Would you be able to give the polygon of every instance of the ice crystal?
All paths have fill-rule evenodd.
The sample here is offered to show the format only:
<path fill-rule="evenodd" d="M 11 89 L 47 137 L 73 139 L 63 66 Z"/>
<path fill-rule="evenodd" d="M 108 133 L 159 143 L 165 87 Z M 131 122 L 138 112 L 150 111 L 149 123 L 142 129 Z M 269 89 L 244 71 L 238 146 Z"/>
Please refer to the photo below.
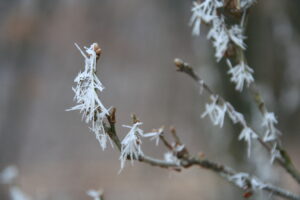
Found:
<path fill-rule="evenodd" d="M 161 134 L 163 134 L 164 129 L 163 128 L 159 128 L 157 131 L 156 129 L 152 132 L 151 132 L 143 134 L 143 137 L 151 137 L 150 140 L 155 140 L 155 143 L 157 147 L 159 144 L 159 142 Z"/>
<path fill-rule="evenodd" d="M 201 2 L 193 2 L 193 6 L 191 10 L 192 12 L 192 16 L 190 20 L 190 25 L 192 26 L 193 24 L 193 29 L 192 34 L 195 35 L 200 35 L 200 27 L 202 22 L 209 23 L 215 18 L 217 17 L 217 14 L 216 9 L 222 6 L 223 6 L 223 2 L 219 0 L 205 0 L 200 3 Z"/>
<path fill-rule="evenodd" d="M 227 109 L 227 113 L 229 117 L 232 121 L 234 124 L 239 123 L 240 123 L 244 126 L 246 126 L 246 122 L 242 113 L 236 111 L 232 105 L 228 102 L 226 102 Z"/>
<path fill-rule="evenodd" d="M 271 151 L 271 159 L 270 160 L 272 164 L 276 159 L 281 158 L 281 154 L 277 147 L 278 145 L 279 144 L 275 143 L 274 144 Z"/>
<path fill-rule="evenodd" d="M 138 159 L 140 155 L 143 155 L 143 153 L 141 149 L 141 145 L 142 141 L 141 138 L 143 135 L 143 130 L 141 130 L 138 126 L 142 125 L 142 123 L 141 122 L 137 122 L 131 126 L 123 125 L 123 127 L 130 128 L 130 130 L 121 143 L 121 151 L 120 158 L 119 158 L 121 162 L 121 170 L 124 168 L 125 164 L 126 161 L 128 157 L 130 158 L 132 165 L 134 159 Z"/>
<path fill-rule="evenodd" d="M 103 125 L 103 121 L 106 114 L 109 114 L 108 109 L 106 109 L 100 100 L 97 92 L 103 91 L 104 87 L 96 75 L 96 65 L 97 55 L 96 51 L 98 46 L 95 42 L 89 48 L 85 47 L 86 54 L 82 51 L 80 47 L 75 43 L 75 45 L 83 56 L 85 60 L 85 64 L 84 71 L 79 73 L 75 79 L 76 86 L 73 90 L 75 94 L 74 101 L 76 101 L 77 105 L 67 110 L 68 111 L 74 110 L 78 110 L 82 113 L 82 117 L 86 122 L 91 124 L 90 130 L 94 132 L 102 148 L 105 149 L 106 145 L 107 136 L 104 129 Z"/>
<path fill-rule="evenodd" d="M 248 88 L 253 81 L 254 83 L 254 77 L 253 79 L 252 73 L 254 72 L 252 68 L 249 67 L 246 63 L 242 62 L 237 65 L 234 67 L 232 67 L 230 62 L 229 61 L 227 62 L 230 68 L 228 72 L 231 76 L 231 78 L 230 80 L 236 84 L 235 89 L 242 92 L 245 82 Z"/>
<path fill-rule="evenodd" d="M 229 39 L 229 38 L 224 20 L 224 18 L 222 17 L 216 17 L 218 18 L 214 18 L 212 22 L 212 26 L 209 32 L 208 31 L 207 39 L 211 39 L 213 41 L 213 45 L 215 49 L 215 56 L 218 62 L 221 60 L 225 53 L 228 47 Z"/>
<path fill-rule="evenodd" d="M 201 117 L 203 118 L 208 115 L 209 116 L 211 120 L 214 125 L 218 125 L 221 127 L 223 126 L 225 114 L 227 109 L 226 104 L 220 105 L 218 103 L 218 98 L 220 98 L 216 95 L 211 95 L 211 102 L 210 104 L 206 104 L 206 109 L 204 113 L 203 113 Z"/>
<path fill-rule="evenodd" d="M 244 127 L 239 136 L 239 140 L 243 140 L 247 142 L 248 144 L 248 157 L 250 157 L 251 151 L 251 141 L 252 139 L 256 139 L 258 137 L 256 133 L 250 128 L 248 127 Z"/>
<path fill-rule="evenodd" d="M 244 39 L 246 38 L 243 34 L 243 30 L 241 26 L 237 25 L 233 25 L 229 30 L 228 32 L 229 36 L 229 37 L 231 40 L 231 41 L 244 50 L 246 49 L 246 44 L 245 46 Z"/>
<path fill-rule="evenodd" d="M 85 193 L 87 193 L 87 195 L 91 197 L 92 198 L 94 199 L 92 200 L 101 200 L 101 195 L 102 197 L 103 193 L 101 190 L 89 190 Z"/>
<path fill-rule="evenodd" d="M 262 125 L 266 130 L 264 138 L 263 137 L 264 142 L 268 142 L 274 140 L 276 140 L 278 136 L 280 133 L 278 129 L 276 129 L 275 124 L 279 123 L 278 122 L 273 112 L 268 112 L 264 114 Z"/>

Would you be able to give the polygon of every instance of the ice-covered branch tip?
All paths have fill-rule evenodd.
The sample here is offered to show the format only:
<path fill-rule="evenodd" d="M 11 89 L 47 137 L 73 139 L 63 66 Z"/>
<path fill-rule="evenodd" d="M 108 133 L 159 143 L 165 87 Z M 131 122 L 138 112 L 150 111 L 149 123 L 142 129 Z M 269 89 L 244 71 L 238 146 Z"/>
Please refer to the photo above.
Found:
<path fill-rule="evenodd" d="M 78 49 L 84 58 L 85 62 L 84 70 L 78 74 L 74 81 L 77 86 L 72 88 L 75 94 L 74 101 L 78 104 L 66 111 L 78 110 L 82 113 L 82 117 L 86 123 L 90 124 L 90 130 L 95 134 L 98 141 L 102 148 L 105 149 L 107 141 L 107 135 L 104 130 L 103 121 L 105 116 L 109 114 L 109 109 L 106 109 L 100 100 L 98 93 L 103 91 L 104 87 L 100 81 L 96 74 L 96 69 L 97 59 L 100 57 L 101 51 L 98 44 L 94 43 L 88 48 L 84 46 L 85 54 L 79 46 L 75 42 L 75 45 Z"/>

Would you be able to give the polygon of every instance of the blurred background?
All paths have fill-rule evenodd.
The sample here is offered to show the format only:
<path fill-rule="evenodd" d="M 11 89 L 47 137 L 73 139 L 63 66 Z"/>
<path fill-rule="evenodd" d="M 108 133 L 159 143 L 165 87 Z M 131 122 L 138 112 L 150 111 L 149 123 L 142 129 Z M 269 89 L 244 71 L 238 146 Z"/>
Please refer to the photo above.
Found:
<path fill-rule="evenodd" d="M 103 52 L 98 68 L 98 74 L 106 89 L 100 96 L 106 107 L 113 106 L 117 108 L 117 125 L 119 137 L 123 138 L 128 130 L 120 126 L 131 123 L 130 113 L 135 113 L 143 123 L 143 131 L 149 131 L 153 128 L 175 126 L 179 135 L 192 153 L 204 152 L 207 158 L 234 167 L 238 170 L 250 172 L 261 178 L 299 193 L 299 187 L 282 169 L 275 165 L 270 165 L 269 158 L 265 151 L 255 144 L 249 160 L 246 155 L 246 143 L 238 141 L 239 127 L 233 126 L 227 121 L 224 128 L 213 127 L 208 119 L 201 119 L 201 114 L 208 99 L 207 95 L 200 96 L 199 90 L 190 78 L 175 71 L 173 59 L 179 57 L 192 64 L 204 80 L 216 91 L 221 94 L 246 115 L 256 129 L 260 130 L 261 117 L 247 92 L 237 93 L 226 72 L 227 68 L 224 62 L 216 64 L 211 45 L 206 39 L 207 28 L 202 24 L 201 37 L 192 37 L 189 22 L 192 1 L 156 0 L 149 1 L 141 0 L 122 1 L 96 0 L 77 1 L 73 0 L 1 0 L 0 8 L 0 171 L 11 164 L 17 166 L 19 173 L 16 183 L 23 191 L 34 199 L 43 200 L 68 200 L 91 199 L 85 195 L 88 189 L 104 189 L 105 200 L 126 199 L 134 200 L 167 199 L 242 199 L 243 192 L 209 171 L 195 167 L 180 173 L 150 166 L 142 163 L 128 164 L 120 175 L 119 152 L 109 146 L 106 151 L 102 151 L 97 141 L 77 112 L 64 111 L 74 105 L 72 87 L 74 78 L 83 67 L 83 58 L 75 47 L 74 42 L 82 46 L 88 46 L 93 42 L 98 42 Z M 300 40 L 299 1 L 282 1 L 264 0 L 259 2 L 251 10 L 247 34 L 247 53 L 249 64 L 255 71 L 255 78 L 270 110 L 275 112 L 282 132 L 282 142 L 291 155 L 298 169 L 300 169 L 299 127 L 300 113 Z M 161 145 L 155 148 L 153 142 L 144 141 L 143 146 L 144 153 L 161 159 L 166 149 Z M 9 199 L 7 186 L 0 184 L 0 200 Z M 256 194 L 254 199 L 265 199 L 264 194 Z"/>

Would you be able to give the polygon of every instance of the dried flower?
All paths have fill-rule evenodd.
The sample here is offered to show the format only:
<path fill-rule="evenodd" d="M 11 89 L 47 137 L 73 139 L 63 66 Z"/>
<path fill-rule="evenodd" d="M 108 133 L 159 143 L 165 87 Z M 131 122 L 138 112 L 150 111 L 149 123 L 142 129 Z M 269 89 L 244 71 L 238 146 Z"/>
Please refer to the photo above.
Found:
<path fill-rule="evenodd" d="M 253 79 L 252 73 L 254 72 L 253 69 L 243 62 L 240 63 L 234 67 L 232 67 L 228 59 L 227 65 L 228 64 L 230 68 L 228 72 L 228 74 L 231 74 L 231 78 L 230 80 L 236 84 L 235 90 L 242 91 L 245 83 L 246 83 L 248 88 L 253 81 L 254 83 L 254 77 Z"/>
<path fill-rule="evenodd" d="M 206 109 L 204 113 L 203 113 L 201 117 L 203 118 L 204 117 L 208 114 L 211 120 L 214 125 L 218 125 L 221 127 L 223 126 L 224 120 L 225 115 L 227 108 L 226 104 L 220 105 L 219 106 L 218 101 L 217 103 L 219 97 L 216 95 L 211 95 L 211 97 L 210 97 L 212 102 L 210 104 L 206 104 Z"/>
<path fill-rule="evenodd" d="M 95 133 L 97 139 L 104 150 L 106 146 L 107 137 L 103 125 L 103 121 L 106 114 L 109 114 L 108 109 L 106 109 L 100 100 L 97 93 L 103 91 L 104 87 L 96 75 L 96 64 L 97 56 L 99 56 L 99 51 L 98 44 L 93 43 L 89 48 L 85 47 L 86 54 L 81 50 L 79 46 L 75 43 L 75 45 L 81 53 L 85 60 L 85 67 L 83 72 L 79 72 L 77 76 L 74 81 L 77 85 L 73 90 L 75 94 L 74 99 L 76 101 L 77 105 L 67 110 L 68 111 L 74 110 L 78 110 L 82 113 L 82 117 L 86 123 L 91 123 L 91 131 Z"/>

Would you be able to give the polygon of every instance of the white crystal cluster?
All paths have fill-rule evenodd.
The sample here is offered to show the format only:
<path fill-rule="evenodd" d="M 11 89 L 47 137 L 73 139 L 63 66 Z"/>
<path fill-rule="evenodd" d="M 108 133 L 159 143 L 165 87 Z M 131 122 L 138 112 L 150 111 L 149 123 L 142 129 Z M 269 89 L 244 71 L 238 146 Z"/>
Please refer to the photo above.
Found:
<path fill-rule="evenodd" d="M 229 43 L 231 42 L 235 45 L 245 51 L 246 47 L 244 41 L 246 38 L 244 35 L 242 25 L 243 19 L 241 24 L 228 25 L 225 23 L 224 16 L 216 10 L 224 6 L 223 0 L 204 0 L 200 2 L 194 2 L 192 9 L 192 16 L 189 24 L 193 26 L 193 35 L 200 35 L 200 29 L 201 23 L 209 24 L 210 29 L 207 35 L 207 39 L 211 40 L 214 48 L 215 48 L 215 56 L 218 63 L 222 59 L 227 51 L 229 47 Z M 230 80 L 236 84 L 236 90 L 241 91 L 243 90 L 244 85 L 249 86 L 254 80 L 252 75 L 253 71 L 246 63 L 242 62 L 241 63 L 237 63 L 235 67 L 232 67 L 230 62 L 230 68 L 228 72 L 232 76 Z M 245 0 L 240 2 L 241 8 L 246 9 L 255 2 L 253 1 Z"/>
<path fill-rule="evenodd" d="M 239 123 L 243 128 L 240 133 L 239 138 L 239 140 L 244 140 L 248 145 L 248 156 L 250 156 L 251 150 L 251 146 L 252 140 L 257 138 L 258 136 L 247 124 L 242 113 L 236 111 L 232 105 L 228 102 L 226 102 L 222 99 L 221 99 L 216 95 L 210 95 L 211 103 L 207 103 L 205 107 L 206 108 L 203 114 L 202 113 L 202 118 L 208 115 L 210 119 L 214 125 L 218 125 L 221 129 L 223 127 L 224 121 L 226 114 L 228 115 L 231 120 L 234 124 Z"/>
<path fill-rule="evenodd" d="M 139 122 L 135 122 L 132 126 L 124 125 L 122 126 L 130 129 L 129 131 L 121 143 L 121 152 L 119 160 L 121 161 L 121 170 L 124 168 L 126 160 L 128 159 L 132 162 L 130 163 L 133 164 L 134 160 L 139 159 L 139 157 L 144 155 L 144 154 L 141 148 L 142 140 L 143 137 L 146 138 L 150 137 L 151 140 L 155 140 L 156 144 L 158 145 L 159 140 L 159 136 L 162 134 L 163 130 L 162 128 L 154 132 L 146 133 L 141 129 L 139 127 L 144 123 Z"/>
<path fill-rule="evenodd" d="M 75 45 L 78 49 L 84 58 L 85 62 L 84 70 L 78 74 L 74 81 L 76 83 L 76 87 L 72 88 L 75 94 L 74 101 L 78 104 L 66 111 L 78 110 L 82 113 L 82 117 L 86 123 L 90 124 L 90 130 L 95 134 L 98 141 L 102 148 L 105 149 L 108 137 L 104 130 L 103 121 L 106 115 L 109 114 L 109 109 L 105 108 L 105 107 L 100 100 L 98 93 L 103 91 L 104 87 L 100 81 L 96 74 L 96 65 L 97 57 L 96 48 L 99 46 L 94 42 L 89 48 L 85 47 L 85 54 L 81 49 L 75 42 Z"/>

